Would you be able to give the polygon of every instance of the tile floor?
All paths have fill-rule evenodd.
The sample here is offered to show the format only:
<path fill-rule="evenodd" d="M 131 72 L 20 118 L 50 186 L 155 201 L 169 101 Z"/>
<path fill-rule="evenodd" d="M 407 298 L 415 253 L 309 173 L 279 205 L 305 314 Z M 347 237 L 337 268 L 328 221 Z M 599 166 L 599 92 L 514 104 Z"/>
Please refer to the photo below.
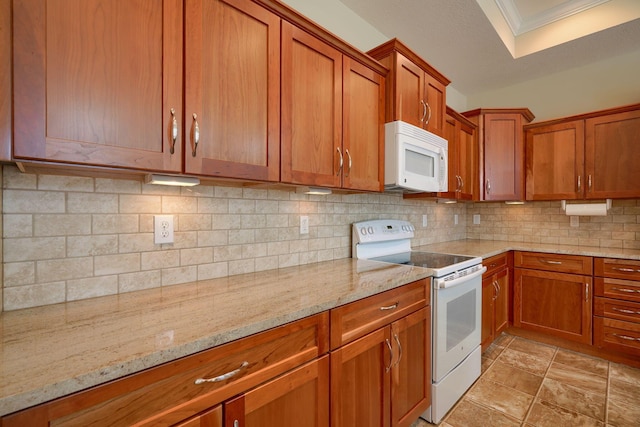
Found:
<path fill-rule="evenodd" d="M 496 427 L 509 426 L 540 427 L 592 426 L 615 427 L 640 426 L 640 370 L 634 368 L 509 335 L 503 333 L 483 354 L 482 375 L 478 380 L 440 423 L 439 427 Z M 412 427 L 423 427 L 431 425 L 419 419 Z"/>

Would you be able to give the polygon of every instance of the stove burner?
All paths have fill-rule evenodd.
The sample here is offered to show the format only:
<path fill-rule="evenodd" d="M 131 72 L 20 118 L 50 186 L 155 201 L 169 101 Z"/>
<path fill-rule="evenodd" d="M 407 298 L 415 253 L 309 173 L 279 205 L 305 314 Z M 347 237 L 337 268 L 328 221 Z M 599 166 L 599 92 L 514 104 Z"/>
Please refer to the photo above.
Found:
<path fill-rule="evenodd" d="M 466 261 L 473 259 L 473 257 L 449 254 L 424 252 L 416 251 L 411 251 L 379 257 L 371 258 L 371 260 L 398 264 L 402 264 L 435 269 L 447 267 Z"/>

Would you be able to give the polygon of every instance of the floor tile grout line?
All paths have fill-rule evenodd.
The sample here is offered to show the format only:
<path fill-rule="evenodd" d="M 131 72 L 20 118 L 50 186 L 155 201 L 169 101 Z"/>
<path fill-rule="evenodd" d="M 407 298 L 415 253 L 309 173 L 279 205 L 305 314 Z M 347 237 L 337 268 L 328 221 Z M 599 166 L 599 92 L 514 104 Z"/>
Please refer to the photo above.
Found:
<path fill-rule="evenodd" d="M 558 354 L 559 348 L 556 346 L 554 346 L 554 352 L 551 358 L 543 376 L 537 391 L 529 407 L 522 424 L 520 425 L 524 426 L 528 419 L 535 405 L 542 390 L 544 384 L 544 380 L 545 380 L 549 372 L 557 354 Z"/>
<path fill-rule="evenodd" d="M 605 408 L 604 425 L 606 426 L 608 425 L 609 411 L 609 399 L 611 383 L 611 361 L 607 362 L 607 385 L 605 395 Z"/>

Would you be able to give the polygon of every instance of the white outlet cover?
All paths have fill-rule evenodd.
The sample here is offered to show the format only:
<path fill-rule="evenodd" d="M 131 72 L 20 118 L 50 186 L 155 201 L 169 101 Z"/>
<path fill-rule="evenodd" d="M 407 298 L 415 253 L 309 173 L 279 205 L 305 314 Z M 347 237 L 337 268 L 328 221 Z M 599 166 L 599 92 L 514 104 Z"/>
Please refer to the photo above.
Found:
<path fill-rule="evenodd" d="M 167 244 L 174 243 L 174 220 L 173 215 L 154 215 L 154 244 Z"/>
<path fill-rule="evenodd" d="M 428 215 L 424 214 L 422 216 L 422 225 L 423 227 L 427 227 L 428 221 L 427 216 Z"/>
<path fill-rule="evenodd" d="M 459 219 L 458 214 L 454 214 L 454 225 L 458 225 L 459 221 Z"/>
<path fill-rule="evenodd" d="M 480 224 L 480 214 L 474 214 L 473 217 L 473 224 L 477 225 Z"/>

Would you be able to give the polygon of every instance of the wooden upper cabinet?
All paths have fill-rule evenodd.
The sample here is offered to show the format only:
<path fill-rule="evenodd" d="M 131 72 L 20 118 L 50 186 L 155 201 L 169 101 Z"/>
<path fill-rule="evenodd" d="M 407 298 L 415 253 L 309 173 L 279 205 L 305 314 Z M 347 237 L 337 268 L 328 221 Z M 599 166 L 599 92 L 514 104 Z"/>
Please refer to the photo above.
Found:
<path fill-rule="evenodd" d="M 584 121 L 578 120 L 568 122 L 535 127 L 526 129 L 526 200 L 546 200 L 579 199 L 584 196 L 584 190 L 587 185 L 587 179 L 584 173 Z"/>
<path fill-rule="evenodd" d="M 445 133 L 446 103 L 446 86 L 451 82 L 399 40 L 393 39 L 367 52 L 369 55 L 378 60 L 390 70 L 387 80 L 386 122 L 400 120 L 425 129 L 444 137 Z"/>
<path fill-rule="evenodd" d="M 633 110 L 605 115 L 586 119 L 585 124 L 585 167 L 587 178 L 587 187 L 586 198 L 592 199 L 613 198 L 633 198 L 640 197 L 640 168 L 637 163 L 640 158 L 640 105 L 636 105 Z"/>
<path fill-rule="evenodd" d="M 282 27 L 282 99 L 281 180 L 288 183 L 332 187 L 341 187 L 341 170 L 344 166 L 346 157 L 342 147 L 342 55 L 339 51 L 306 32 L 284 21 Z"/>
<path fill-rule="evenodd" d="M 0 161 L 10 161 L 12 152 L 11 148 L 12 144 L 12 118 L 13 114 L 12 107 L 11 84 L 12 80 L 12 63 L 6 59 L 11 57 L 11 0 L 0 0 L 0 58 L 5 58 L 0 64 Z"/>
<path fill-rule="evenodd" d="M 369 191 L 382 191 L 384 184 L 384 92 L 385 80 L 383 76 L 363 65 L 345 56 L 343 60 L 343 130 L 344 165 L 343 170 L 343 187 L 353 189 Z"/>
<path fill-rule="evenodd" d="M 480 177 L 479 184 L 480 200 L 497 201 L 524 200 L 524 145 L 523 126 L 533 120 L 534 116 L 527 108 L 521 109 L 479 109 L 466 112 L 462 114 L 478 125 Z"/>
<path fill-rule="evenodd" d="M 186 0 L 185 51 L 185 136 L 185 173 L 271 181 L 279 181 L 280 111 L 280 17 L 249 0 Z M 197 121 L 199 140 L 196 148 L 194 134 Z"/>
<path fill-rule="evenodd" d="M 172 108 L 179 126 L 182 121 L 182 69 L 183 21 L 181 0 L 144 0 L 120 2 L 100 0 L 19 0 L 13 2 L 14 156 L 17 160 L 23 159 L 157 171 L 180 172 L 182 168 L 182 136 L 178 131 L 172 154 Z"/>

